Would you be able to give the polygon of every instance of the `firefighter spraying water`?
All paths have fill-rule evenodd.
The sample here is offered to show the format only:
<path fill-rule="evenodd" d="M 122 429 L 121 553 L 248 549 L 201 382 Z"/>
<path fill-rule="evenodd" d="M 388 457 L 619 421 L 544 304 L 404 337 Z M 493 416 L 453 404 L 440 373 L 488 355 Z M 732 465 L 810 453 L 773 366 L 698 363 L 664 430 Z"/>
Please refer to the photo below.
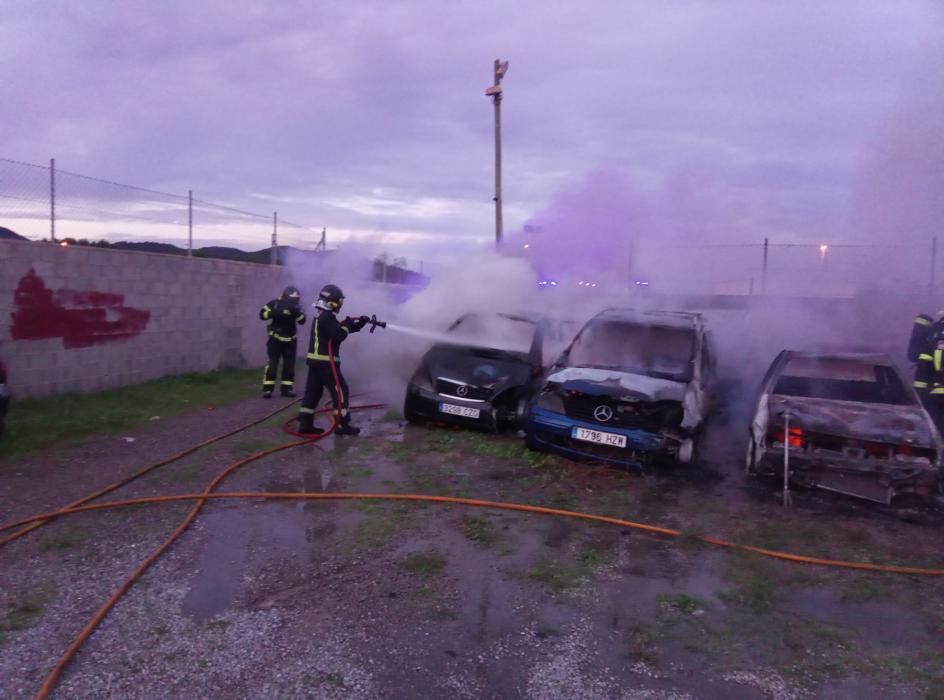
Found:
<path fill-rule="evenodd" d="M 307 355 L 308 374 L 304 394 L 299 412 L 299 433 L 315 435 L 325 432 L 314 424 L 315 411 L 326 387 L 339 414 L 339 422 L 335 430 L 338 435 L 356 436 L 361 430 L 350 423 L 349 389 L 340 365 L 340 347 L 349 334 L 361 331 L 365 326 L 370 325 L 372 334 L 378 327 L 386 327 L 386 323 L 377 320 L 376 316 L 348 317 L 338 322 L 337 314 L 342 307 L 345 299 L 342 290 L 333 283 L 323 287 L 315 304 L 316 314 L 312 326 Z"/>

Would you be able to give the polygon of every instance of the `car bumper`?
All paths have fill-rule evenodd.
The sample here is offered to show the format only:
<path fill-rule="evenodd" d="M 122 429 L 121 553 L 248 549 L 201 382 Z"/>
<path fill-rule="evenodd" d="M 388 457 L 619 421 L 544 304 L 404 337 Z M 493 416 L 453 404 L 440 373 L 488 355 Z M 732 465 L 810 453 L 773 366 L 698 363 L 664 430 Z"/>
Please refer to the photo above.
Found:
<path fill-rule="evenodd" d="M 896 498 L 909 494 L 923 500 L 928 500 L 936 490 L 941 476 L 941 466 L 933 464 L 914 464 L 890 462 L 882 460 L 847 458 L 818 455 L 810 456 L 798 450 L 791 450 L 789 464 L 789 478 L 792 484 L 806 488 L 813 488 L 837 493 L 888 505 Z M 768 448 L 753 470 L 759 474 L 782 478 L 784 467 L 784 450 L 780 448 Z"/>
<path fill-rule="evenodd" d="M 675 459 L 684 438 L 657 433 L 638 428 L 603 427 L 599 424 L 576 419 L 549 410 L 533 407 L 527 421 L 527 437 L 529 448 L 552 452 L 572 458 L 596 461 L 622 466 L 641 467 L 659 458 Z M 621 435 L 626 438 L 626 448 L 596 444 L 574 439 L 572 434 L 575 427 Z"/>
<path fill-rule="evenodd" d="M 494 409 L 489 402 L 477 402 L 465 401 L 452 397 L 444 397 L 435 392 L 422 389 L 412 385 L 408 387 L 404 410 L 408 417 L 413 416 L 427 421 L 469 428 L 475 428 L 487 430 L 495 430 L 497 422 Z M 479 410 L 479 418 L 472 418 L 445 413 L 439 409 L 442 403 L 454 406 Z"/>

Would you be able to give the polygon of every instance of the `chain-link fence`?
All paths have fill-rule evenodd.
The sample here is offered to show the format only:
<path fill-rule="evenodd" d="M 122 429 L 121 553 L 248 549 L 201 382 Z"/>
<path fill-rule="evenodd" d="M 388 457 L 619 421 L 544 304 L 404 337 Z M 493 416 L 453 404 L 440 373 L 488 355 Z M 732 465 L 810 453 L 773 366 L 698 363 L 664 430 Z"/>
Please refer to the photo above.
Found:
<path fill-rule="evenodd" d="M 191 192 L 173 194 L 60 170 L 52 159 L 47 166 L 0 158 L 0 225 L 28 239 L 60 241 L 68 239 L 95 241 L 103 240 L 145 241 L 177 246 L 191 251 L 221 245 L 231 245 L 236 241 L 253 250 L 271 249 L 274 255 L 277 245 L 290 245 L 303 249 L 325 249 L 326 229 L 309 227 L 280 219 L 277 212 L 262 214 L 200 199 Z"/>

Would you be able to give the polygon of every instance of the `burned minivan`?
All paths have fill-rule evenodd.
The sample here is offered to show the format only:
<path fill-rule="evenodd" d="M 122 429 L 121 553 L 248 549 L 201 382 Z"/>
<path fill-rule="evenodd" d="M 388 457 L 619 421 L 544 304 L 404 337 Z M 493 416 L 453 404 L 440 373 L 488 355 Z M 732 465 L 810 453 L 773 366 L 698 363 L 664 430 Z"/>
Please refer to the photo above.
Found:
<path fill-rule="evenodd" d="M 492 431 L 504 428 L 518 428 L 523 418 L 527 402 L 538 388 L 545 368 L 572 336 L 573 330 L 567 333 L 567 323 L 535 314 L 471 313 L 462 316 L 449 327 L 443 342 L 437 343 L 423 356 L 407 388 L 403 413 L 410 423 L 441 423 Z"/>
<path fill-rule="evenodd" d="M 659 462 L 686 464 L 695 462 L 700 434 L 712 402 L 715 367 L 711 339 L 701 316 L 695 313 L 612 309 L 600 313 L 587 323 L 548 374 L 543 385 L 529 406 L 526 434 L 528 448 L 620 465 L 640 467 Z"/>
<path fill-rule="evenodd" d="M 782 351 L 771 365 L 763 381 L 750 429 L 746 467 L 750 473 L 784 479 L 794 486 L 834 492 L 887 505 L 912 505 L 928 501 L 941 486 L 942 442 L 935 425 L 892 360 L 887 355 L 837 354 L 833 355 Z"/>

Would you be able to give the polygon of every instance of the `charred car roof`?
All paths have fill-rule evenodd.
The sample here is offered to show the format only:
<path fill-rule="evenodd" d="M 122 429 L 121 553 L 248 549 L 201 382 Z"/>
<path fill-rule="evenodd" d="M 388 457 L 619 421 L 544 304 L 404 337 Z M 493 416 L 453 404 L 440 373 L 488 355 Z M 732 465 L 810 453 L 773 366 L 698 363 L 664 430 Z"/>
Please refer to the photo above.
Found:
<path fill-rule="evenodd" d="M 678 311 L 648 310 L 625 308 L 608 308 L 595 316 L 587 323 L 592 324 L 610 322 L 627 323 L 684 329 L 689 328 L 693 329 L 702 326 L 702 315 L 697 313 Z"/>

